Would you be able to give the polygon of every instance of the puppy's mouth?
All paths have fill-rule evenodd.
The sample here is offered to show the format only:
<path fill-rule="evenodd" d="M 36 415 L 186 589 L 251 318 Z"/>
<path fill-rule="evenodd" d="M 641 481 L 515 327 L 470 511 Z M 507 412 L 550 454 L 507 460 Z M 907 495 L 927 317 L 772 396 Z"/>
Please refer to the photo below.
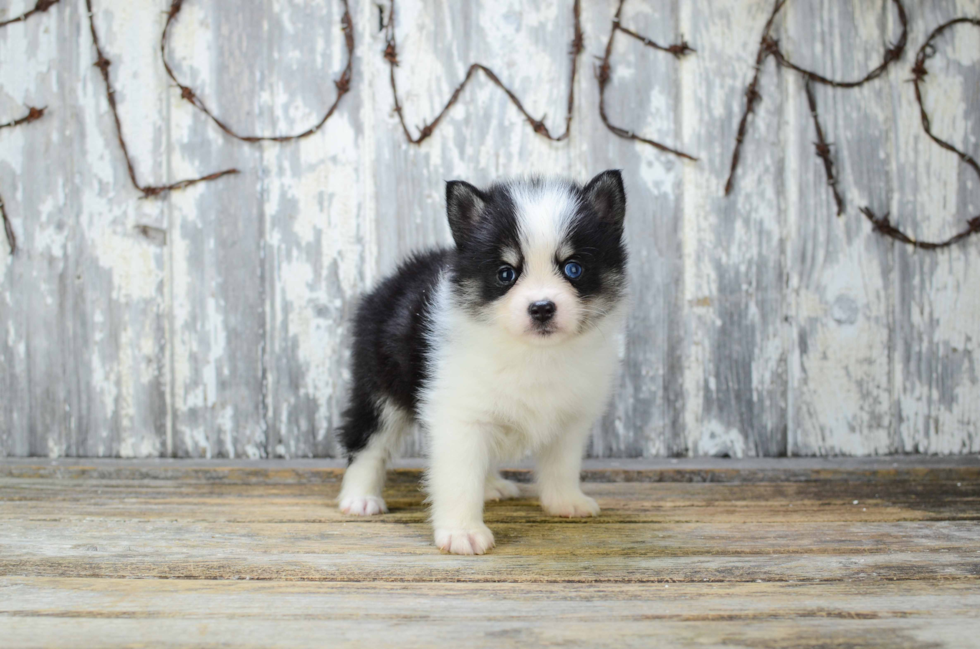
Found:
<path fill-rule="evenodd" d="M 558 327 L 552 322 L 548 322 L 546 323 L 533 323 L 530 327 L 530 332 L 534 337 L 541 338 L 546 338 L 551 336 L 558 332 Z"/>

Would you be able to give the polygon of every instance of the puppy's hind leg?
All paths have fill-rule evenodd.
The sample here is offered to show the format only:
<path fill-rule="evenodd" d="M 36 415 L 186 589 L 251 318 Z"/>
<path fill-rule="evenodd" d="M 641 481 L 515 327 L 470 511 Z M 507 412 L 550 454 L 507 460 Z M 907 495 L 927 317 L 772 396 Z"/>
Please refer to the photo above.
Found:
<path fill-rule="evenodd" d="M 499 472 L 495 470 L 489 471 L 485 482 L 484 497 L 484 501 L 500 501 L 519 497 L 521 494 L 518 484 L 502 477 Z"/>
<path fill-rule="evenodd" d="M 388 512 L 382 493 L 385 481 L 387 465 L 400 448 L 404 432 L 412 422 L 410 416 L 398 407 L 386 403 L 375 411 L 375 416 L 349 417 L 343 431 L 345 442 L 350 447 L 349 440 L 366 438 L 367 442 L 358 450 L 350 453 L 350 462 L 345 472 L 341 492 L 338 499 L 339 508 L 345 514 L 367 516 Z"/>

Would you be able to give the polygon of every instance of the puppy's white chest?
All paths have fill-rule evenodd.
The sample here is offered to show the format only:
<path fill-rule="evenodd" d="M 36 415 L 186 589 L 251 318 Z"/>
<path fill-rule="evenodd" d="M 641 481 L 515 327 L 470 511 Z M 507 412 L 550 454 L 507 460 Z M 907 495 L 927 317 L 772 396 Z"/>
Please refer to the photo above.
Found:
<path fill-rule="evenodd" d="M 501 375 L 500 380 L 489 392 L 492 396 L 490 415 L 494 421 L 512 434 L 519 446 L 533 447 L 547 441 L 574 421 L 587 415 L 582 410 L 582 398 L 584 394 L 578 389 L 580 383 L 566 376 L 558 377 L 551 373 L 537 372 L 527 367 L 524 373 L 518 367 L 509 369 Z"/>
<path fill-rule="evenodd" d="M 546 442 L 572 425 L 588 425 L 600 415 L 608 395 L 612 376 L 616 363 L 614 350 L 600 345 L 584 351 L 579 346 L 526 350 L 515 353 L 487 346 L 481 365 L 485 368 L 476 397 L 481 404 L 483 416 L 515 434 L 525 447 L 534 447 Z"/>

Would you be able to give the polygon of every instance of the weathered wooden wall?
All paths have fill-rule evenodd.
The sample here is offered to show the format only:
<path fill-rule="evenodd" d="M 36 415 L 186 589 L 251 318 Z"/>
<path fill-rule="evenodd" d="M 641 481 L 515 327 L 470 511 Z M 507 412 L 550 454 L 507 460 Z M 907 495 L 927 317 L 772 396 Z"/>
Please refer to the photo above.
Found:
<path fill-rule="evenodd" d="M 46 12 L 0 29 L 0 123 L 23 114 L 25 104 L 49 107 L 38 122 L 0 131 L 0 189 L 21 247 L 15 256 L 0 245 L 0 455 L 238 457 L 336 455 L 332 430 L 344 400 L 350 316 L 359 294 L 412 250 L 450 240 L 443 214 L 443 180 L 462 177 L 479 184 L 514 173 L 560 173 L 583 179 L 608 167 L 622 168 L 627 183 L 634 302 L 618 396 L 593 438 L 592 455 L 966 453 L 980 450 L 980 236 L 938 253 L 913 249 L 875 233 L 857 208 L 868 204 L 920 239 L 945 239 L 980 211 L 977 180 L 963 163 L 925 137 L 909 79 L 915 52 L 935 26 L 955 16 L 980 16 L 980 0 L 906 0 L 910 31 L 907 52 L 881 78 L 854 90 L 815 88 L 847 203 L 846 215 L 835 218 L 800 75 L 766 64 L 733 195 L 722 195 L 736 132 L 770 0 L 627 0 L 622 23 L 664 44 L 685 37 L 698 52 L 678 61 L 621 35 L 615 41 L 607 106 L 612 121 L 700 157 L 694 164 L 612 135 L 600 122 L 594 64 L 609 36 L 615 0 L 583 1 L 584 37 L 570 139 L 554 144 L 534 134 L 502 92 L 478 77 L 432 136 L 418 148 L 405 142 L 393 106 L 378 5 L 360 0 L 350 3 L 356 43 L 351 90 L 321 132 L 296 143 L 245 144 L 228 137 L 182 98 L 165 74 L 157 48 L 169 1 L 94 0 L 96 26 L 108 58 L 123 129 L 142 183 L 160 184 L 236 166 L 243 173 L 145 201 L 129 182 L 95 57 L 83 0 L 63 0 Z M 333 81 L 345 64 L 340 0 L 185 1 L 171 38 L 171 64 L 217 114 L 243 133 L 299 132 L 317 121 L 336 94 Z M 573 23 L 570 0 L 552 3 L 401 0 L 397 7 L 398 81 L 407 124 L 420 126 L 437 113 L 472 61 L 487 63 L 554 132 L 562 131 Z M 876 66 L 900 28 L 890 1 L 790 0 L 772 31 L 793 61 L 834 78 L 858 78 Z M 943 39 L 924 87 L 935 130 L 976 157 L 980 103 L 980 31 L 967 24 Z M 0 10 L 0 20 L 24 12 L 35 0 L 13 0 Z"/>

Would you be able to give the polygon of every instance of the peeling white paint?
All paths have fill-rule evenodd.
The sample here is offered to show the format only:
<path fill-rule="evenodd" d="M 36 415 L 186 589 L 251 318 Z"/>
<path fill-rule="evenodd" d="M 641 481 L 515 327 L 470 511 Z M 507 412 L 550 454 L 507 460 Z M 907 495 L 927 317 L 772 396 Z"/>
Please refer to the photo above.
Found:
<path fill-rule="evenodd" d="M 823 121 L 834 145 L 849 212 L 837 220 L 813 146 L 812 125 L 799 78 L 768 63 L 761 78 L 765 98 L 751 121 L 733 196 L 722 195 L 745 89 L 771 1 L 689 0 L 673 3 L 628 2 L 623 22 L 663 43 L 685 36 L 698 52 L 680 61 L 619 35 L 607 101 L 613 121 L 698 155 L 692 164 L 611 136 L 599 120 L 592 58 L 604 48 L 615 3 L 582 3 L 586 50 L 580 59 L 572 137 L 556 145 L 536 136 L 500 91 L 479 74 L 423 147 L 406 144 L 395 115 L 374 3 L 351 3 L 357 45 L 354 86 L 323 130 L 300 142 L 252 146 L 233 141 L 179 96 L 163 72 L 156 45 L 169 3 L 98 0 L 96 21 L 112 66 L 122 124 L 141 181 L 153 185 L 237 165 L 243 173 L 148 202 L 136 199 L 118 147 L 79 3 L 60 3 L 45 14 L 0 31 L 0 59 L 9 63 L 0 82 L 0 121 L 21 114 L 24 104 L 50 106 L 44 121 L 0 133 L 0 187 L 23 250 L 14 258 L 0 244 L 0 323 L 7 384 L 25 385 L 28 370 L 36 378 L 6 425 L 26 450 L 30 430 L 51 456 L 82 453 L 143 457 L 169 453 L 202 457 L 279 457 L 337 452 L 331 430 L 344 403 L 350 320 L 359 295 L 411 251 L 450 241 L 444 215 L 443 181 L 458 177 L 482 184 L 504 175 L 560 173 L 583 179 L 605 168 L 623 168 L 628 191 L 633 303 L 620 393 L 593 445 L 604 454 L 755 454 L 783 433 L 789 453 L 980 452 L 980 356 L 976 324 L 980 319 L 978 241 L 938 253 L 916 252 L 880 239 L 855 210 L 870 203 L 919 237 L 948 237 L 980 203 L 973 173 L 923 135 L 907 74 L 913 55 L 935 25 L 953 16 L 980 14 L 980 0 L 921 4 L 911 17 L 905 58 L 878 81 L 857 91 L 818 89 Z M 298 131 L 319 120 L 345 58 L 336 0 L 274 0 L 266 8 L 187 2 L 172 33 L 169 58 L 202 98 L 235 128 L 262 133 Z M 399 85 L 410 129 L 432 120 L 473 61 L 488 64 L 555 133 L 564 125 L 572 3 L 398 1 Z M 883 43 L 899 33 L 895 17 L 879 3 L 788 4 L 775 30 L 795 61 L 821 72 L 853 79 L 878 64 Z M 980 30 L 963 26 L 941 42 L 924 89 L 935 132 L 975 154 Z M 134 232 L 138 224 L 166 230 L 166 247 L 155 246 Z M 235 21 L 246 11 L 257 12 L 254 26 Z"/>

